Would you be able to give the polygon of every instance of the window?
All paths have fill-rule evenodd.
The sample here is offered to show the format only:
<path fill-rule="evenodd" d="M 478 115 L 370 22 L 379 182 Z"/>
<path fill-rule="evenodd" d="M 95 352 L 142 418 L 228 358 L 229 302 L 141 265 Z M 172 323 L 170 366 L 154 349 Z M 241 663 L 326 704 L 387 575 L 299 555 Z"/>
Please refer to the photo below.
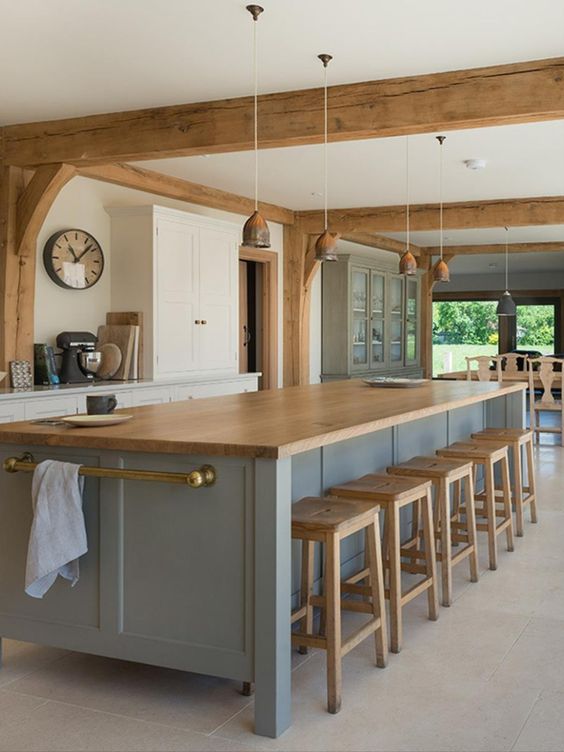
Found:
<path fill-rule="evenodd" d="M 466 356 L 493 355 L 498 353 L 498 324 L 496 312 L 497 301 L 475 300 L 477 301 L 434 301 L 433 306 L 433 375 L 451 371 L 461 371 L 466 369 Z"/>

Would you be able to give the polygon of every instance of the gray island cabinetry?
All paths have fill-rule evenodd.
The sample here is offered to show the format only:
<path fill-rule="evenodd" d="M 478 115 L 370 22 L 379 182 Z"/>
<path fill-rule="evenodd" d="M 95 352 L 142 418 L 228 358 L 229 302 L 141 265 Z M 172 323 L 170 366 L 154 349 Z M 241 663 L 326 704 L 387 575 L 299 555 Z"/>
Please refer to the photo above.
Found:
<path fill-rule="evenodd" d="M 117 426 L 86 429 L 39 425 L 27 422 L 0 425 L 0 461 L 30 453 L 35 462 L 51 458 L 82 464 L 93 472 L 114 469 L 113 477 L 86 477 L 84 505 L 90 551 L 81 559 L 81 578 L 75 589 L 59 580 L 42 601 L 24 595 L 25 559 L 32 515 L 30 499 L 31 472 L 0 472 L 0 636 L 255 683 L 255 732 L 275 738 L 290 725 L 290 604 L 298 588 L 299 571 L 292 572 L 291 503 L 305 495 L 320 495 L 330 486 L 422 453 L 426 454 L 487 425 L 522 426 L 524 415 L 524 384 L 430 382 L 417 390 L 373 390 L 355 379 L 315 385 L 132 408 L 133 420 Z M 214 466 L 216 483 L 199 487 L 123 477 L 122 471 L 189 473 L 204 465 Z M 363 541 L 352 537 L 343 551 L 343 567 L 350 569 L 361 561 Z M 379 674 L 374 672 L 374 692 L 378 692 Z"/>

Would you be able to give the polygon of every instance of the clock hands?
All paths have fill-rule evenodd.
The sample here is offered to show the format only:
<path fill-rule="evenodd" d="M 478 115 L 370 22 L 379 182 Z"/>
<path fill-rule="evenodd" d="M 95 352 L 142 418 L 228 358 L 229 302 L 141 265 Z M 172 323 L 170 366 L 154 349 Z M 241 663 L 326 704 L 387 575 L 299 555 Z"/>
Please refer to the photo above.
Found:
<path fill-rule="evenodd" d="M 90 245 L 80 254 L 76 260 L 76 261 L 80 261 L 86 253 L 93 249 L 95 247 L 92 245 Z"/>
<path fill-rule="evenodd" d="M 68 244 L 68 248 L 72 255 L 75 263 L 79 260 L 74 250 L 71 246 L 72 245 Z"/>

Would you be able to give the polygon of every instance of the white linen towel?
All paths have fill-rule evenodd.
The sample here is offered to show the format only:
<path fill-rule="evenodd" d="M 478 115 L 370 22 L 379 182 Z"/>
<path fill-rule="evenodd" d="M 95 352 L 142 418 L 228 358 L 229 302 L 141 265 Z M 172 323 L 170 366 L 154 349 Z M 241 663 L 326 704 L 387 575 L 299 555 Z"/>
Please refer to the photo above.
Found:
<path fill-rule="evenodd" d="M 80 465 L 51 460 L 47 460 L 38 464 L 34 472 L 32 483 L 32 502 L 34 515 L 30 535 L 27 558 L 25 585 L 25 592 L 32 597 L 41 599 L 53 584 L 59 575 L 71 581 L 73 587 L 79 579 L 79 565 L 78 558 L 86 553 L 88 549 L 82 502 L 84 479 L 78 475 Z"/>

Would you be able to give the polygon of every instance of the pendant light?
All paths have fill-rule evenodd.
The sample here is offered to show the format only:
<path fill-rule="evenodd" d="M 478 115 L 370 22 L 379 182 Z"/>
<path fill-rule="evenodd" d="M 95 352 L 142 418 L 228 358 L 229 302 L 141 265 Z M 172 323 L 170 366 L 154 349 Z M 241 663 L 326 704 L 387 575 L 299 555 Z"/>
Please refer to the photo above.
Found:
<path fill-rule="evenodd" d="M 317 239 L 315 245 L 315 259 L 322 262 L 329 261 L 337 261 L 336 248 L 337 244 L 338 234 L 331 233 L 328 229 L 328 98 L 327 75 L 327 68 L 329 63 L 332 59 L 331 55 L 323 53 L 318 55 L 323 65 L 324 71 L 324 231 Z"/>
<path fill-rule="evenodd" d="M 505 291 L 499 301 L 496 312 L 498 316 L 516 316 L 516 305 L 508 289 L 508 231 L 509 233 L 508 227 L 505 227 L 506 234 L 505 235 Z"/>
<path fill-rule="evenodd" d="M 417 271 L 417 262 L 410 250 L 410 205 L 409 182 L 409 136 L 405 137 L 406 158 L 405 162 L 406 166 L 406 250 L 400 259 L 399 268 L 400 273 L 409 276 L 415 275 Z"/>
<path fill-rule="evenodd" d="M 253 19 L 253 60 L 254 82 L 254 144 L 255 166 L 255 209 L 253 213 L 247 220 L 243 228 L 242 245 L 257 248 L 270 248 L 270 233 L 267 223 L 258 210 L 258 91 L 257 40 L 256 23 L 260 15 L 265 9 L 255 4 L 246 6 Z"/>
<path fill-rule="evenodd" d="M 440 236 L 440 257 L 433 270 L 433 280 L 437 282 L 450 282 L 450 273 L 447 265 L 443 258 L 443 144 L 446 139 L 446 136 L 436 136 L 440 146 L 439 177 L 439 214 Z"/>

